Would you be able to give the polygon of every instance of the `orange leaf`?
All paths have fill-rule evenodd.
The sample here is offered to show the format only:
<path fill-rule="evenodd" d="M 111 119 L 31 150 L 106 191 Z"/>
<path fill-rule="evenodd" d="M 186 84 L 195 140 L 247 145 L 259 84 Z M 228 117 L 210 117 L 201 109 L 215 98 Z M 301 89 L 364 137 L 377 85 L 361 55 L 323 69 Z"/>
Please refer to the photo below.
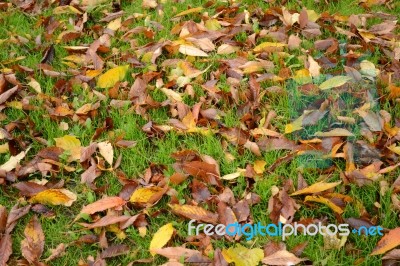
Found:
<path fill-rule="evenodd" d="M 400 227 L 398 227 L 394 229 L 389 231 L 389 233 L 385 234 L 379 241 L 371 254 L 372 255 L 378 255 L 383 254 L 392 249 L 400 245 Z"/>

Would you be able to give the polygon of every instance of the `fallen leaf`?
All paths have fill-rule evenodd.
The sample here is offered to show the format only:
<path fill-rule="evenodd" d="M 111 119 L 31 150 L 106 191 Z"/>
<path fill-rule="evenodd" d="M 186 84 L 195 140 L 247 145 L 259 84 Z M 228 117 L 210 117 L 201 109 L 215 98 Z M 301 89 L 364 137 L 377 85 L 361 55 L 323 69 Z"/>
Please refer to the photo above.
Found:
<path fill-rule="evenodd" d="M 308 202 L 309 201 L 321 203 L 326 205 L 330 208 L 335 212 L 339 214 L 341 214 L 343 213 L 343 209 L 335 204 L 331 201 L 328 199 L 321 196 L 306 196 L 304 200 L 304 202 Z"/>
<path fill-rule="evenodd" d="M 198 7 L 194 8 L 191 8 L 179 13 L 174 16 L 174 17 L 178 17 L 183 16 L 194 13 L 198 13 L 202 11 L 203 9 L 203 7 Z"/>
<path fill-rule="evenodd" d="M 23 151 L 19 153 L 19 154 L 15 156 L 11 156 L 9 160 L 7 162 L 0 166 L 0 170 L 3 170 L 8 172 L 14 169 L 19 163 L 26 155 L 30 148 L 29 148 L 25 151 Z"/>
<path fill-rule="evenodd" d="M 71 206 L 74 201 L 76 201 L 77 197 L 74 193 L 66 189 L 47 189 L 37 194 L 30 199 L 29 202 L 33 203 L 37 203 L 55 205 L 63 205 L 68 207 Z"/>
<path fill-rule="evenodd" d="M 352 78 L 348 76 L 336 76 L 334 77 L 329 79 L 319 85 L 319 88 L 322 90 L 326 90 L 344 85 L 346 83 L 351 80 L 352 80 Z"/>
<path fill-rule="evenodd" d="M 218 215 L 198 206 L 189 205 L 169 204 L 171 208 L 173 213 L 177 214 L 189 219 L 192 219 L 205 222 L 214 224 L 217 222 L 218 216 Z"/>
<path fill-rule="evenodd" d="M 70 153 L 70 156 L 68 160 L 69 162 L 74 161 L 80 160 L 82 146 L 81 148 L 81 142 L 74 136 L 68 135 L 66 135 L 60 138 L 54 138 L 57 147 L 61 148 Z"/>
<path fill-rule="evenodd" d="M 378 255 L 383 254 L 392 249 L 400 245 L 400 226 L 396 228 L 391 230 L 381 238 L 372 252 L 371 255 Z"/>
<path fill-rule="evenodd" d="M 340 128 L 336 128 L 332 130 L 327 132 L 317 132 L 313 135 L 320 137 L 347 137 L 354 136 L 354 134 L 350 132 L 346 129 Z"/>
<path fill-rule="evenodd" d="M 114 208 L 122 206 L 126 203 L 122 198 L 115 196 L 111 196 L 113 197 L 105 197 L 82 208 L 80 214 L 93 214 L 97 212 L 99 212 L 112 208 Z"/>
<path fill-rule="evenodd" d="M 100 154 L 104 157 L 107 162 L 112 166 L 113 164 L 113 148 L 110 142 L 108 141 L 104 141 L 106 142 L 101 142 L 97 144 L 99 149 Z"/>
<path fill-rule="evenodd" d="M 111 69 L 107 71 L 103 74 L 99 76 L 97 83 L 97 86 L 101 88 L 109 88 L 114 86 L 118 81 L 122 81 L 124 79 L 129 68 L 129 65 L 125 65 L 123 66 L 119 66 Z"/>
<path fill-rule="evenodd" d="M 147 187 L 145 188 L 139 188 L 134 191 L 130 198 L 130 202 L 139 204 L 143 205 L 152 204 L 158 201 L 163 195 L 166 191 L 166 189 L 159 187 Z"/>
<path fill-rule="evenodd" d="M 335 187 L 340 184 L 341 184 L 341 180 L 337 182 L 328 183 L 324 182 L 319 182 L 315 183 L 310 186 L 303 189 L 297 191 L 291 194 L 291 196 L 306 194 L 312 194 L 324 191 Z"/>
<path fill-rule="evenodd" d="M 225 259 L 228 263 L 235 263 L 236 266 L 257 266 L 264 256 L 264 254 L 263 250 L 259 248 L 249 249 L 239 244 L 238 243 L 235 247 L 231 247 L 228 249 L 224 249 L 222 250 L 222 254 Z"/>
<path fill-rule="evenodd" d="M 208 54 L 197 48 L 193 46 L 187 45 L 180 45 L 179 50 L 180 53 L 191 56 L 208 57 Z"/>
<path fill-rule="evenodd" d="M 262 263 L 269 265 L 295 265 L 300 263 L 304 260 L 297 257 L 293 254 L 286 250 L 280 250 L 262 259 Z"/>
<path fill-rule="evenodd" d="M 168 223 L 160 228 L 159 229 L 154 235 L 150 243 L 150 249 L 149 247 L 150 253 L 154 256 L 156 253 L 152 250 L 156 249 L 159 249 L 165 246 L 167 243 L 171 238 L 173 234 L 174 230 L 172 223 Z"/>
<path fill-rule="evenodd" d="M 265 161 L 261 160 L 256 160 L 253 167 L 255 172 L 258 174 L 263 174 L 265 169 L 266 163 Z"/>
<path fill-rule="evenodd" d="M 39 260 L 44 250 L 44 241 L 45 237 L 40 223 L 36 215 L 32 217 L 32 218 L 27 225 L 24 231 L 25 238 L 21 242 L 21 252 L 23 257 L 29 261 L 29 263 L 36 264 Z"/>

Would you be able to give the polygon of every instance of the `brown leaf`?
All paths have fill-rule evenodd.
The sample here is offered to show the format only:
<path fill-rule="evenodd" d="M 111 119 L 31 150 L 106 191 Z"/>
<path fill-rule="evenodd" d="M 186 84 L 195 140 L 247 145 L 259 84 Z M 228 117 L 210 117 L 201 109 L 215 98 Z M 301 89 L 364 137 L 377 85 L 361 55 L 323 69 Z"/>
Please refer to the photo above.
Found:
<path fill-rule="evenodd" d="M 219 176 L 215 165 L 204 162 L 198 161 L 194 161 L 190 162 L 185 162 L 183 165 L 183 169 L 186 173 L 191 175 L 195 177 L 201 178 L 204 181 L 213 185 L 219 185 L 220 183 Z"/>
<path fill-rule="evenodd" d="M 100 256 L 102 259 L 114 257 L 126 254 L 128 253 L 130 249 L 129 246 L 128 246 L 124 244 L 117 244 L 109 247 L 102 252 Z"/>
<path fill-rule="evenodd" d="M 169 204 L 172 210 L 172 212 L 178 215 L 182 216 L 186 218 L 210 223 L 214 224 L 217 223 L 218 215 L 198 206 L 189 205 Z"/>
<path fill-rule="evenodd" d="M 178 260 L 183 257 L 183 258 L 187 258 L 196 255 L 201 255 L 200 251 L 185 248 L 183 247 L 166 247 L 168 248 L 157 249 L 153 249 L 154 253 L 158 254 L 167 258 L 175 260 Z"/>
<path fill-rule="evenodd" d="M 265 257 L 262 261 L 264 263 L 268 265 L 294 265 L 298 264 L 304 260 L 297 257 L 295 255 L 291 253 L 286 250 L 281 250 L 276 252 L 269 256 Z"/>
<path fill-rule="evenodd" d="M 86 223 L 78 223 L 81 225 L 89 229 L 97 228 L 99 227 L 103 227 L 114 224 L 119 223 L 124 223 L 131 217 L 126 215 L 120 216 L 106 215 L 108 216 L 103 217 L 94 223 L 90 224 Z"/>
<path fill-rule="evenodd" d="M 10 234 L 6 233 L 8 234 L 3 235 L 0 241 L 0 264 L 1 266 L 6 265 L 7 262 L 9 258 L 12 253 L 12 240 Z"/>
<path fill-rule="evenodd" d="M 64 253 L 67 246 L 65 244 L 61 243 L 54 249 L 51 249 L 51 253 L 49 257 L 45 259 L 45 262 L 47 262 L 55 259 L 61 257 Z"/>
<path fill-rule="evenodd" d="M 92 214 L 112 208 L 118 207 L 123 205 L 126 203 L 122 198 L 118 197 L 114 196 L 116 197 L 106 197 L 101 199 L 82 208 L 80 214 Z"/>
<path fill-rule="evenodd" d="M 44 234 L 40 222 L 35 214 L 27 225 L 24 231 L 25 239 L 21 241 L 21 252 L 25 259 L 27 259 L 31 263 L 37 263 L 42 255 L 44 248 Z"/>
<path fill-rule="evenodd" d="M 1 94 L 0 95 L 0 104 L 4 103 L 5 102 L 18 90 L 18 86 L 16 86 L 12 88 Z"/>
<path fill-rule="evenodd" d="M 391 230 L 381 238 L 372 252 L 371 255 L 378 255 L 383 254 L 392 249 L 400 245 L 400 226 L 396 228 Z"/>

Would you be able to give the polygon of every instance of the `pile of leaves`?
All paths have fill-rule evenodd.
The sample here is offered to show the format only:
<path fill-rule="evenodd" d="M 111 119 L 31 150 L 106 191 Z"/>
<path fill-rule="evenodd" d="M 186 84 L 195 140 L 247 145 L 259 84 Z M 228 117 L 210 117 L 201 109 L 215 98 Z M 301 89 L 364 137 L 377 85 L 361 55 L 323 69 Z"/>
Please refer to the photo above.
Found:
<path fill-rule="evenodd" d="M 151 227 L 155 231 L 148 249 L 151 256 L 143 257 L 138 253 L 131 263 L 155 263 L 160 256 L 169 260 L 163 265 L 260 265 L 291 265 L 311 262 L 303 252 L 307 247 L 307 241 L 290 248 L 278 239 L 247 243 L 243 236 L 188 236 L 174 227 L 190 220 L 210 224 L 257 223 L 252 214 L 253 207 L 263 208 L 268 221 L 275 223 L 348 223 L 353 228 L 378 225 L 386 214 L 379 211 L 382 203 L 376 201 L 374 208 L 367 210 L 362 199 L 351 196 L 350 191 L 376 185 L 380 199 L 390 194 L 390 205 L 397 218 L 400 207 L 399 157 L 400 153 L 400 124 L 398 104 L 400 95 L 400 41 L 396 15 L 370 11 L 364 14 L 345 16 L 301 8 L 297 10 L 273 3 L 267 8 L 211 1 L 200 7 L 191 7 L 171 17 L 171 39 L 162 38 L 158 33 L 166 27 L 145 14 L 153 11 L 163 17 L 164 6 L 173 3 L 142 0 L 142 14 L 124 12 L 123 3 L 100 0 L 66 1 L 42 1 L 26 0 L 0 4 L 3 13 L 22 12 L 36 18 L 36 26 L 44 29 L 43 34 L 22 36 L 10 31 L 7 39 L 0 42 L 21 46 L 34 43 L 36 52 L 42 52 L 43 56 L 33 68 L 23 65 L 23 57 L 11 57 L 1 60 L 0 89 L 0 151 L 1 155 L 0 182 L 4 195 L 14 192 L 15 205 L 9 210 L 0 204 L 0 265 L 4 265 L 12 258 L 10 265 L 45 265 L 69 252 L 71 246 L 96 244 L 97 255 L 81 259 L 81 265 L 106 265 L 106 260 L 132 252 L 125 230 L 132 228 L 143 238 Z M 149 162 L 143 174 L 129 177 L 124 170 L 123 150 L 134 149 L 139 140 L 127 138 L 127 133 L 115 126 L 116 120 L 109 115 L 110 109 L 118 110 L 121 116 L 132 114 L 145 122 L 142 128 L 150 146 L 174 132 L 180 139 L 194 134 L 200 138 L 215 137 L 223 149 L 226 161 L 231 162 L 237 159 L 230 151 L 234 148 L 240 155 L 251 153 L 256 159 L 229 173 L 220 171 L 220 159 L 189 148 L 178 148 L 169 155 L 175 162 L 170 165 Z M 42 229 L 41 220 L 54 219 L 64 210 L 77 205 L 80 209 L 71 224 L 86 233 L 74 242 L 60 244 L 44 259 L 46 232 Z M 280 176 L 266 194 L 259 195 L 253 190 L 261 180 L 270 178 L 276 169 L 289 166 L 295 158 L 315 155 L 326 162 L 325 166 L 312 168 L 319 175 L 315 181 L 304 177 L 305 169 L 298 169 L 298 176 Z M 384 255 L 385 265 L 394 265 L 400 256 L 400 228 L 384 228 L 385 233 L 370 255 Z M 358 256 L 358 264 L 365 260 L 347 237 L 328 236 L 323 239 L 325 249 L 345 249 L 348 256 Z M 29 114 L 39 110 L 66 134 L 48 140 Z M 97 121 L 95 132 L 81 140 L 71 132 L 74 124 L 88 128 L 88 121 Z M 301 217 L 299 209 L 313 210 L 326 205 L 330 210 L 332 217 Z M 13 230 L 24 215 L 29 215 L 19 247 L 13 244 Z M 99 181 L 105 174 L 122 184 L 120 191 L 112 195 Z M 80 183 L 100 198 L 89 203 L 73 188 Z M 170 212 L 176 220 L 154 229 L 151 221 Z M 287 111 L 274 110 L 273 101 L 288 98 Z M 238 120 L 233 127 L 223 120 L 231 110 L 236 110 Z M 152 116 L 156 110 L 163 110 L 169 118 L 161 122 Z M 266 161 L 264 155 L 277 150 L 281 156 L 276 161 Z M 236 193 L 237 179 L 245 179 L 245 188 L 241 194 Z M 344 216 L 345 208 L 357 208 L 358 217 Z M 175 188 L 182 184 L 188 188 L 183 199 Z M 25 114 L 16 120 L 8 120 L 16 109 Z M 228 243 L 228 248 L 218 248 L 213 243 L 221 239 Z M 368 11 L 378 0 L 359 3 Z M 38 78 L 54 82 L 54 86 L 45 88 Z M 374 64 L 367 55 L 379 52 L 380 57 Z M 100 10 L 101 18 L 95 19 L 93 14 Z M 87 35 L 95 41 L 86 43 Z M 62 61 L 62 66 L 54 64 L 55 60 Z M 58 50 L 65 52 L 61 59 Z"/>

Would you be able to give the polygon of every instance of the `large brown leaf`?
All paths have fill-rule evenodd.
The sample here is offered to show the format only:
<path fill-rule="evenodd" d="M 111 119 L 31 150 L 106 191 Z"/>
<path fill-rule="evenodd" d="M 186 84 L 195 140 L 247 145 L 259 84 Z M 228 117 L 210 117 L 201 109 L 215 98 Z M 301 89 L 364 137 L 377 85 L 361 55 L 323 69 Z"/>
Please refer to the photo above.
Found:
<path fill-rule="evenodd" d="M 21 241 L 21 251 L 23 256 L 31 263 L 37 263 L 42 255 L 44 248 L 44 241 L 45 237 L 40 223 L 36 215 L 32 217 L 32 218 L 27 225 L 24 231 L 25 239 Z"/>
<path fill-rule="evenodd" d="M 189 219 L 193 219 L 199 221 L 201 221 L 214 224 L 216 223 L 218 219 L 218 215 L 202 208 L 203 207 L 189 205 L 169 204 L 172 210 L 172 212 L 176 214 L 184 217 Z"/>

